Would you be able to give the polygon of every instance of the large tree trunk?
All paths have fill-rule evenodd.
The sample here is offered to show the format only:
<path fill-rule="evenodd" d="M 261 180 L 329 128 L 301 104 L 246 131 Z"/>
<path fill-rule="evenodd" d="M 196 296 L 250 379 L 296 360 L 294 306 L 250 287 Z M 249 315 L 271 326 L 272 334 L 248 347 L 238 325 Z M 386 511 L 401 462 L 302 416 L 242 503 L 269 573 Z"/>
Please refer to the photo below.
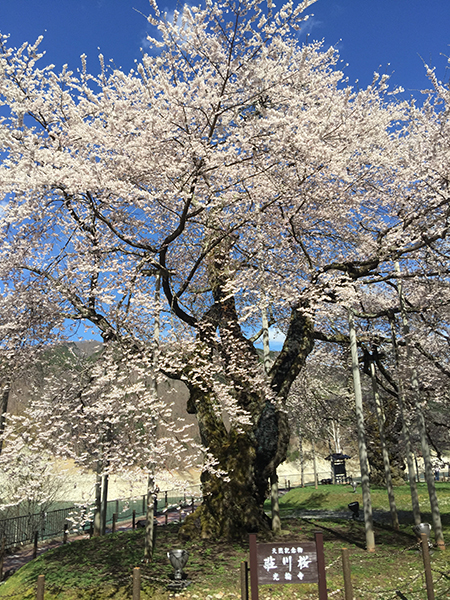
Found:
<path fill-rule="evenodd" d="M 289 439 L 289 430 L 286 416 L 276 410 L 269 401 L 263 402 L 260 408 L 260 414 L 254 425 L 242 426 L 232 426 L 227 430 L 214 405 L 214 396 L 191 388 L 189 407 L 192 412 L 195 404 L 202 442 L 208 449 L 215 462 L 212 470 L 205 470 L 201 477 L 203 497 L 203 502 L 196 512 L 187 519 L 182 529 L 182 535 L 188 536 L 199 535 L 210 538 L 239 539 L 251 532 L 271 529 L 271 520 L 264 514 L 263 505 L 269 490 L 268 481 L 274 466 L 285 457 Z"/>
<path fill-rule="evenodd" d="M 231 237 L 221 241 L 209 255 L 207 270 L 214 303 L 197 326 L 197 349 L 184 372 L 184 379 L 190 391 L 188 411 L 197 415 L 202 443 L 214 459 L 213 470 L 207 469 L 201 474 L 203 503 L 193 515 L 187 519 L 181 530 L 181 535 L 232 539 L 241 538 L 251 532 L 271 529 L 271 523 L 264 513 L 263 505 L 269 491 L 269 480 L 274 474 L 278 465 L 285 460 L 290 436 L 287 414 L 283 409 L 289 390 L 313 347 L 313 324 L 302 307 L 294 307 L 283 348 L 267 375 L 253 345 L 243 334 L 234 298 L 228 287 L 233 268 L 229 253 L 233 242 Z M 239 416 L 224 420 L 222 413 L 228 409 L 222 404 L 222 400 L 234 403 L 229 412 L 242 413 L 247 422 L 240 420 Z"/>
<path fill-rule="evenodd" d="M 187 537 L 196 536 L 233 539 L 241 538 L 251 532 L 271 529 L 271 520 L 264 514 L 263 505 L 269 493 L 269 481 L 279 464 L 285 460 L 290 434 L 287 415 L 282 406 L 292 383 L 300 370 L 313 346 L 313 330 L 311 322 L 297 309 L 293 310 L 291 321 L 285 344 L 269 374 L 270 387 L 263 384 L 262 367 L 253 348 L 242 335 L 240 329 L 232 327 L 234 307 L 229 305 L 225 311 L 227 327 L 221 328 L 221 345 L 213 350 L 212 339 L 207 343 L 199 342 L 199 351 L 185 375 L 190 392 L 188 411 L 197 415 L 202 442 L 214 460 L 213 470 L 205 470 L 202 475 L 203 504 L 187 519 L 181 530 L 181 535 Z M 199 382 L 199 371 L 193 367 L 204 359 L 215 351 L 225 357 L 225 365 L 232 365 L 220 374 L 226 380 L 239 408 L 245 410 L 250 416 L 250 424 L 233 423 L 226 427 L 217 399 L 213 381 L 203 378 Z M 208 336 L 208 330 L 214 333 L 216 328 L 205 325 L 201 333 L 204 341 Z"/>

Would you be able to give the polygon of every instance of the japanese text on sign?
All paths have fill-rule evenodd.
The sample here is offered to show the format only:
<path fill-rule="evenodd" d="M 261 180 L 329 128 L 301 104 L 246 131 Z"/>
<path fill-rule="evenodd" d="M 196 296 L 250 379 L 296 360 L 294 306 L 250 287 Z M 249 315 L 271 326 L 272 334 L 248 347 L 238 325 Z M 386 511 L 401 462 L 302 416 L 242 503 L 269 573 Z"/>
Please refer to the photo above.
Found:
<path fill-rule="evenodd" d="M 258 544 L 257 548 L 258 566 L 258 579 L 260 584 L 279 583 L 310 583 L 318 581 L 316 543 L 309 543 L 295 544 L 291 544 L 282 546 L 271 544 Z"/>

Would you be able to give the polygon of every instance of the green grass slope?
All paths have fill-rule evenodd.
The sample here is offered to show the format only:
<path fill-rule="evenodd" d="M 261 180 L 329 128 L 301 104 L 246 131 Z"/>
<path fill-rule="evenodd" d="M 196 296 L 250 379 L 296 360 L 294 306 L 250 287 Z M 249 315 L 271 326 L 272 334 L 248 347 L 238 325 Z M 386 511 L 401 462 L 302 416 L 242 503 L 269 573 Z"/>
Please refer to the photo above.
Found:
<path fill-rule="evenodd" d="M 132 598 L 132 571 L 135 566 L 141 566 L 142 580 L 141 600 L 166 600 L 176 595 L 166 589 L 173 571 L 167 558 L 167 550 L 179 547 L 185 548 L 190 554 L 186 572 L 192 584 L 177 597 L 189 600 L 214 600 L 240 598 L 240 562 L 248 559 L 248 543 L 228 544 L 220 542 L 200 541 L 182 542 L 178 541 L 178 524 L 173 524 L 163 528 L 158 528 L 154 561 L 148 565 L 142 564 L 143 548 L 143 531 L 120 533 L 100 538 L 80 540 L 47 552 L 25 566 L 0 586 L 0 598 L 19 600 L 35 600 L 37 575 L 44 574 L 46 581 L 45 600 L 123 600 Z M 281 509 L 292 516 L 283 519 L 283 533 L 273 541 L 282 543 L 312 541 L 316 530 L 323 531 L 327 572 L 327 582 L 330 600 L 344 600 L 341 548 L 349 548 L 355 598 L 359 600 L 394 600 L 398 591 L 409 600 L 420 600 L 426 597 L 423 575 L 423 562 L 409 522 L 403 523 L 399 532 L 394 532 L 389 526 L 377 524 L 375 529 L 376 553 L 366 553 L 364 523 L 345 519 L 303 519 L 300 515 L 302 510 L 344 510 L 350 501 L 361 501 L 359 493 L 354 494 L 348 486 L 321 486 L 318 491 L 313 488 L 295 489 L 281 498 Z M 261 600 L 277 599 L 284 600 L 317 599 L 317 586 L 310 584 L 260 586 L 259 596 Z M 450 598 L 450 568 L 449 551 L 434 550 L 431 557 L 436 598 Z M 437 487 L 442 513 L 445 539 L 450 546 L 450 484 L 439 483 Z M 407 516 L 410 505 L 408 486 L 396 488 L 398 508 Z M 375 510 L 387 507 L 386 491 L 374 488 L 372 496 Z M 426 521 L 426 488 L 421 485 L 419 489 Z"/>

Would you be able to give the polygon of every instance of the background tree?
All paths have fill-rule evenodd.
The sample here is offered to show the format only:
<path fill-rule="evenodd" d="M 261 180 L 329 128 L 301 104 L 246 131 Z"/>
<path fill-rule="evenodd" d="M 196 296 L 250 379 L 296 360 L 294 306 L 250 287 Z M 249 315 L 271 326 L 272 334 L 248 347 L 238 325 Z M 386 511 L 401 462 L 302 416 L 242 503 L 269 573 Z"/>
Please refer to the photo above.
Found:
<path fill-rule="evenodd" d="M 292 386 L 288 398 L 287 409 L 290 416 L 292 430 L 302 437 L 302 443 L 309 442 L 314 450 L 312 458 L 316 452 L 316 448 L 327 455 L 334 453 L 352 454 L 358 452 L 355 445 L 354 416 L 352 401 L 352 395 L 349 389 L 349 379 L 347 349 L 347 345 L 332 345 L 319 342 L 315 346 L 301 372 Z M 318 466 L 314 463 L 314 473 Z M 311 458 L 311 451 L 307 454 Z"/>
<path fill-rule="evenodd" d="M 48 290 L 33 286 L 14 276 L 0 282 L 1 291 L 0 300 L 0 454 L 3 447 L 2 435 L 4 431 L 9 405 L 12 384 L 23 376 L 37 358 L 42 349 L 54 343 L 61 338 L 62 318 L 59 313 L 57 305 L 52 303 L 52 297 Z"/>

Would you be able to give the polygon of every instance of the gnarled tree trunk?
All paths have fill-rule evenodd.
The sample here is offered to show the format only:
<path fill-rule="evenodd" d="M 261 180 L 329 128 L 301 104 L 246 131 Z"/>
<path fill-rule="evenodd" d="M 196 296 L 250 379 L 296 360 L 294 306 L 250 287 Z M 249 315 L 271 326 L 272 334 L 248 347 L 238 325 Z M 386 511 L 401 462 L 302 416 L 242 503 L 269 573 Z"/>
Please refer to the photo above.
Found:
<path fill-rule="evenodd" d="M 199 535 L 203 537 L 235 539 L 260 530 L 270 530 L 271 523 L 264 513 L 263 506 L 269 492 L 269 479 L 273 477 L 278 465 L 285 460 L 290 436 L 290 428 L 284 406 L 289 390 L 313 347 L 313 323 L 301 306 L 293 307 L 285 342 L 275 362 L 266 374 L 252 342 L 245 337 L 240 322 L 235 298 L 229 287 L 234 275 L 231 251 L 235 239 L 231 235 L 218 242 L 207 258 L 207 275 L 214 302 L 201 321 L 197 323 L 197 347 L 182 376 L 189 389 L 188 412 L 196 414 L 202 442 L 214 460 L 213 469 L 205 469 L 202 476 L 203 503 L 195 513 L 187 519 L 181 530 L 181 535 L 188 537 Z M 216 230 L 221 231 L 219 222 Z"/>
<path fill-rule="evenodd" d="M 194 369 L 185 371 L 185 379 L 190 391 L 188 411 L 197 415 L 202 442 L 215 460 L 214 469 L 203 471 L 202 479 L 203 504 L 185 521 L 180 534 L 185 537 L 199 536 L 211 538 L 239 539 L 251 532 L 271 529 L 270 519 L 264 514 L 263 505 L 269 493 L 269 480 L 279 464 L 285 460 L 290 436 L 290 429 L 283 405 L 291 385 L 304 363 L 313 346 L 313 327 L 309 319 L 298 309 L 294 309 L 285 344 L 269 374 L 270 385 L 266 387 L 256 351 L 243 336 L 239 327 L 232 299 L 227 299 L 227 307 L 223 306 L 213 314 L 219 318 L 220 341 L 213 344 L 212 334 L 217 330 L 211 322 L 202 328 L 201 335 L 203 342 L 199 344 L 200 351 L 192 364 L 212 359 L 212 353 L 217 352 L 223 360 L 225 367 L 221 374 L 233 396 L 239 409 L 246 412 L 249 417 L 247 424 L 227 423 L 222 414 L 215 391 L 214 380 L 203 377 L 199 382 L 199 371 Z"/>
<path fill-rule="evenodd" d="M 237 539 L 250 532 L 272 529 L 270 519 L 264 514 L 263 505 L 269 490 L 268 480 L 274 467 L 285 458 L 290 434 L 285 413 L 276 410 L 271 402 L 261 399 L 259 414 L 253 425 L 241 427 L 233 426 L 227 429 L 220 415 L 216 414 L 213 399 L 203 392 L 197 396 L 196 391 L 191 388 L 190 406 L 192 410 L 195 403 L 202 441 L 216 461 L 213 472 L 205 470 L 201 477 L 203 496 L 203 503 L 192 516 L 188 518 L 182 530 L 183 535 L 190 536 L 198 534 L 203 537 Z"/>

